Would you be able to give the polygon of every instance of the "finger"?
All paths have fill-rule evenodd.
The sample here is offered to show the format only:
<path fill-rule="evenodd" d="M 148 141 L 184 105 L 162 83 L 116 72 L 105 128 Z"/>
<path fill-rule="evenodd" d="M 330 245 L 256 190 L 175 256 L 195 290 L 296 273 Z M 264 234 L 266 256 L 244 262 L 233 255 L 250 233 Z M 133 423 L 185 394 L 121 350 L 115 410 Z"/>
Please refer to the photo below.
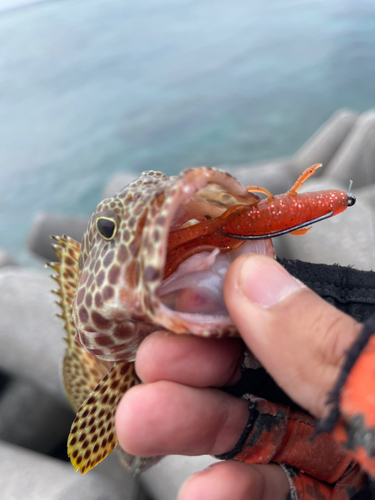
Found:
<path fill-rule="evenodd" d="M 297 402 L 317 417 L 325 417 L 327 396 L 338 376 L 346 351 L 359 333 L 360 325 L 353 319 L 330 305 L 290 275 L 274 260 L 264 256 L 249 254 L 239 258 L 229 267 L 224 286 L 224 295 L 229 313 L 236 324 L 245 342 L 259 360 L 287 393 Z"/>
<path fill-rule="evenodd" d="M 285 500 L 289 492 L 289 488 L 288 481 L 284 472 L 279 466 L 271 464 L 269 465 L 251 465 L 238 462 L 233 462 L 229 461 L 216 464 L 201 472 L 190 477 L 183 485 L 178 496 L 178 500 L 225 500 L 229 499 L 242 500 Z"/>
<path fill-rule="evenodd" d="M 201 389 L 193 388 L 166 381 L 162 381 L 151 384 L 141 385 L 133 388 L 124 395 L 117 409 L 115 418 L 116 434 L 120 444 L 127 452 L 136 455 L 145 456 L 175 454 L 195 455 L 206 454 L 220 454 L 232 449 L 235 445 L 247 423 L 248 415 L 247 403 L 243 400 L 236 398 L 216 389 Z"/>
<path fill-rule="evenodd" d="M 209 386 L 220 387 L 233 384 L 239 380 L 241 375 L 240 367 L 243 354 L 243 342 L 238 339 L 223 339 L 205 338 L 187 335 L 180 336 L 164 331 L 152 334 L 143 341 L 137 353 L 136 362 L 136 372 L 143 382 L 148 383 L 160 380 L 168 380 L 187 385 L 198 387 L 205 387 Z"/>

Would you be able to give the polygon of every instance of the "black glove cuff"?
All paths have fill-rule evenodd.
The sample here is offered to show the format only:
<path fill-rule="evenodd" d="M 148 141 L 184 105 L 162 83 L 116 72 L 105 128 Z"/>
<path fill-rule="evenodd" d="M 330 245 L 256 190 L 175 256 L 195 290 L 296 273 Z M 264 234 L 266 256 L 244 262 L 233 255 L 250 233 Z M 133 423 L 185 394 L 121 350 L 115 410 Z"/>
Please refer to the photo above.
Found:
<path fill-rule="evenodd" d="M 361 271 L 348 267 L 344 267 L 337 265 L 313 264 L 300 261 L 278 258 L 278 262 L 293 276 L 301 281 L 324 299 L 342 311 L 351 316 L 359 322 L 363 322 L 375 313 L 375 273 L 371 271 Z"/>

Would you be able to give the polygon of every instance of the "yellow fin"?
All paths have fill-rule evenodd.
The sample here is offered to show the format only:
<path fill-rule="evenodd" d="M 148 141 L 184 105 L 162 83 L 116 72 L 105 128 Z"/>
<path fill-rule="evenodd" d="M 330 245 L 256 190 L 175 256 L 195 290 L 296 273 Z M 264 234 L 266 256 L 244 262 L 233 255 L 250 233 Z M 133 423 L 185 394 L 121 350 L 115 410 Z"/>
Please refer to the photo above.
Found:
<path fill-rule="evenodd" d="M 68 440 L 68 454 L 76 471 L 79 470 L 83 474 L 98 464 L 113 450 L 117 443 L 114 426 L 114 416 L 120 399 L 126 391 L 139 382 L 133 363 L 116 363 L 109 371 L 84 402 L 78 411 L 72 426 Z"/>
<path fill-rule="evenodd" d="M 301 228 L 291 232 L 288 234 L 297 235 L 303 235 L 310 231 L 312 228 L 311 226 L 306 228 Z"/>
<path fill-rule="evenodd" d="M 66 351 L 63 362 L 63 378 L 64 388 L 68 398 L 76 413 L 81 405 L 88 397 L 108 371 L 111 365 L 96 358 L 87 352 L 75 342 L 73 346 L 69 346 Z"/>
<path fill-rule="evenodd" d="M 61 299 L 56 302 L 63 311 L 57 316 L 63 319 L 65 329 L 67 334 L 66 339 L 68 346 L 63 362 L 63 378 L 64 388 L 68 398 L 73 407 L 76 411 L 108 371 L 110 365 L 97 359 L 82 349 L 75 341 L 75 326 L 72 319 L 72 304 L 79 278 L 79 257 L 81 244 L 70 237 L 64 236 L 58 237 L 56 236 L 52 238 L 58 243 L 53 245 L 59 261 L 58 263 L 50 263 L 49 265 L 57 274 L 52 276 L 59 286 L 57 290 L 51 291 Z"/>
<path fill-rule="evenodd" d="M 56 236 L 52 238 L 58 243 L 53 245 L 59 261 L 59 263 L 50 263 L 49 266 L 59 274 L 51 276 L 59 284 L 59 289 L 53 292 L 61 297 L 59 304 L 62 310 L 61 316 L 64 322 L 64 327 L 67 333 L 67 341 L 69 346 L 73 346 L 75 342 L 74 338 L 75 334 L 75 327 L 72 320 L 72 303 L 79 279 L 79 265 L 78 263 L 81 245 L 80 243 L 69 237 L 65 236 L 59 237 Z"/>

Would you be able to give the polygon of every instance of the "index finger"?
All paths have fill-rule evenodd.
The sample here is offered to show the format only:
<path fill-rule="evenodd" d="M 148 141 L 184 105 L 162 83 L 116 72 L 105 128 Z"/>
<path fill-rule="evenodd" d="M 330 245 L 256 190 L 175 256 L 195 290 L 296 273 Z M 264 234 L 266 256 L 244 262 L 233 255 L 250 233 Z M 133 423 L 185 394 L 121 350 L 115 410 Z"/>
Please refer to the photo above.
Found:
<path fill-rule="evenodd" d="M 143 341 L 138 350 L 136 360 L 136 370 L 138 375 L 144 383 L 149 383 L 166 380 L 194 387 L 220 387 L 234 384 L 240 379 L 241 373 L 240 368 L 243 356 L 243 343 L 240 339 L 226 338 L 204 338 L 191 335 L 177 335 L 163 330 L 152 334 Z"/>

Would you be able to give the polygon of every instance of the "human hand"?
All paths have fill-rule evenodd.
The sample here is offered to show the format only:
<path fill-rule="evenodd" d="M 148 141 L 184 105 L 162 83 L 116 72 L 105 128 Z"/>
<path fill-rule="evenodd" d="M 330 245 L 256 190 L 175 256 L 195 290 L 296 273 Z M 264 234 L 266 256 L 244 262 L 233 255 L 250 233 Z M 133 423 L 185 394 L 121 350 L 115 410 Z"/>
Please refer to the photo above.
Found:
<path fill-rule="evenodd" d="M 234 262 L 228 271 L 224 291 L 226 305 L 245 343 L 280 386 L 294 401 L 318 418 L 324 418 L 328 413 L 327 398 L 337 379 L 347 351 L 361 330 L 362 325 L 326 302 L 299 281 L 294 278 L 275 261 L 265 256 L 251 254 L 242 256 Z"/>
<path fill-rule="evenodd" d="M 116 431 L 120 443 L 128 452 L 138 455 L 154 455 L 175 453 L 191 455 L 204 454 L 221 454 L 233 448 L 246 424 L 248 415 L 247 403 L 214 388 L 235 383 L 239 379 L 242 354 L 241 343 L 235 339 L 205 339 L 189 336 L 178 336 L 159 331 L 147 338 L 140 347 L 136 361 L 137 372 L 145 384 L 132 389 L 121 401 L 116 416 Z M 352 342 L 360 328 L 358 324 L 326 303 L 285 272 L 277 263 L 265 257 L 251 255 L 238 258 L 229 269 L 224 289 L 227 307 L 243 338 L 249 347 L 280 384 L 296 401 L 318 417 L 324 416 L 326 396 L 337 376 L 344 352 Z M 288 485 L 284 472 L 276 465 L 255 466 L 232 462 L 222 462 L 194 476 L 182 487 L 179 500 L 223 498 L 262 500 L 284 500 L 288 494 Z M 243 290 L 248 286 L 250 301 Z M 263 307 L 254 303 L 261 302 Z"/>
<path fill-rule="evenodd" d="M 166 332 L 157 332 L 146 338 L 140 346 L 136 360 L 137 373 L 145 383 L 130 390 L 121 401 L 116 413 L 116 432 L 120 445 L 128 452 L 140 456 L 177 454 L 192 455 L 224 453 L 234 447 L 247 422 L 248 408 L 247 402 L 214 388 L 234 384 L 240 377 L 240 365 L 242 360 L 243 344 L 237 339 L 208 339 L 192 336 L 179 336 Z M 179 495 L 179 500 L 232 498 L 238 500 L 284 500 L 289 490 L 284 472 L 277 466 L 256 466 L 231 461 L 219 463 L 200 473 L 194 475 L 190 481 L 186 482 Z"/>

